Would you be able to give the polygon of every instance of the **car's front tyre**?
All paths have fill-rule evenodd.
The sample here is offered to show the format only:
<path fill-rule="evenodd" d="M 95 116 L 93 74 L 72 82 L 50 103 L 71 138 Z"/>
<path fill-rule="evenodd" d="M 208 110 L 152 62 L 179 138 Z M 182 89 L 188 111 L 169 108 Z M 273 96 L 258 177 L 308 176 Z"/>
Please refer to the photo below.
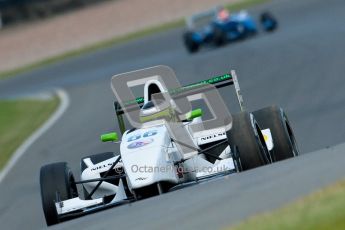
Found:
<path fill-rule="evenodd" d="M 61 201 L 73 198 L 78 196 L 77 188 L 74 182 L 74 177 L 72 172 L 68 167 L 66 162 L 55 163 L 46 165 L 41 167 L 40 174 L 40 182 L 42 205 L 47 225 L 50 226 L 59 223 L 59 220 L 55 204 L 55 202 Z"/>

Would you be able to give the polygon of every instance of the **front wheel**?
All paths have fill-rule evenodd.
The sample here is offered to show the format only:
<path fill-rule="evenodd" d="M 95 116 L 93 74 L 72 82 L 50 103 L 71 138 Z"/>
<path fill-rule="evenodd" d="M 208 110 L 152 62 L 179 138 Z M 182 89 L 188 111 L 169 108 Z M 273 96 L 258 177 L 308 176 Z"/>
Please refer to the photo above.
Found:
<path fill-rule="evenodd" d="M 61 201 L 73 198 L 78 196 L 77 188 L 74 182 L 74 177 L 72 172 L 68 167 L 66 162 L 61 162 L 42 166 L 40 172 L 40 183 L 42 204 L 46 222 L 48 226 L 56 224 L 60 221 L 59 220 L 55 204 L 55 202 Z"/>

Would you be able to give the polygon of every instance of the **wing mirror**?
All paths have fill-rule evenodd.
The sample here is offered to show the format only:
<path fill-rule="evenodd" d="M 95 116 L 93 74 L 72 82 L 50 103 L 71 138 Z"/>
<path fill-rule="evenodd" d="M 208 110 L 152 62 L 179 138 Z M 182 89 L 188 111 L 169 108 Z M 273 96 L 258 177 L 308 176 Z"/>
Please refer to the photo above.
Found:
<path fill-rule="evenodd" d="M 201 117 L 203 113 L 202 109 L 198 108 L 200 109 L 191 110 L 193 111 L 187 113 L 186 115 L 186 119 L 189 120 L 191 120 L 198 117 Z"/>
<path fill-rule="evenodd" d="M 118 134 L 116 132 L 112 132 L 110 133 L 102 134 L 100 138 L 102 142 L 114 142 L 118 141 Z"/>

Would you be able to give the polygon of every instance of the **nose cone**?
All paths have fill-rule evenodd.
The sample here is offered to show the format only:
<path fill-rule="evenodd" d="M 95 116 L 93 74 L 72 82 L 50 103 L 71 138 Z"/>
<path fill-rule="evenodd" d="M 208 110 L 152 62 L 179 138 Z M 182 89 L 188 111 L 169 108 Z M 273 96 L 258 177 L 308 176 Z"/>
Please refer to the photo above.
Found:
<path fill-rule="evenodd" d="M 129 184 L 130 184 L 132 188 L 139 188 L 159 182 L 163 181 L 167 181 L 173 183 L 177 183 L 178 177 L 177 179 L 176 170 L 173 161 L 169 160 L 166 153 L 165 149 L 160 146 L 153 146 L 132 154 L 128 154 L 125 158 L 122 158 L 124 165 L 126 165 L 125 169 L 129 180 Z"/>
<path fill-rule="evenodd" d="M 167 152 L 167 148 L 171 142 L 165 126 L 157 127 L 137 130 L 125 136 L 121 144 L 121 149 L 122 161 L 131 186 L 133 188 L 138 188 L 162 181 L 169 181 L 173 182 L 177 181 L 177 178 L 172 160 L 169 159 Z"/>

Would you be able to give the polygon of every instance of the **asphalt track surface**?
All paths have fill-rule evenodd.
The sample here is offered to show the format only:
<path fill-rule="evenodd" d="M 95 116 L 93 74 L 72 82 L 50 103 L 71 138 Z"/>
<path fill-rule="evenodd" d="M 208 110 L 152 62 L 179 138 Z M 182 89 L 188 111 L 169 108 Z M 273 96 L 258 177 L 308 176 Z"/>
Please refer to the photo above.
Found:
<path fill-rule="evenodd" d="M 313 0 L 295 1 L 277 0 L 251 10 L 255 15 L 263 9 L 269 9 L 277 15 L 280 23 L 279 30 L 271 34 L 261 34 L 247 41 L 229 45 L 221 49 L 205 49 L 195 55 L 188 55 L 181 42 L 182 29 L 173 30 L 62 62 L 7 80 L 0 81 L 0 97 L 11 97 L 36 91 L 62 87 L 68 91 L 71 101 L 71 105 L 59 121 L 30 148 L 4 180 L 0 188 L 0 217 L 1 229 L 37 229 L 46 228 L 40 201 L 38 177 L 40 165 L 58 161 L 68 161 L 75 173 L 79 172 L 79 160 L 83 156 L 106 151 L 119 151 L 113 144 L 103 144 L 99 142 L 99 134 L 116 129 L 112 104 L 114 99 L 110 86 L 110 77 L 117 73 L 160 64 L 169 65 L 174 69 L 181 83 L 186 84 L 228 72 L 231 68 L 237 71 L 247 109 L 251 111 L 272 104 L 283 106 L 288 114 L 303 154 L 299 157 L 184 189 L 62 223 L 52 228 L 59 229 L 107 229 L 111 228 L 132 229 L 136 228 L 149 229 L 214 229 L 233 224 L 251 215 L 276 208 L 316 189 L 345 177 L 345 144 L 345 124 L 344 120 L 345 108 L 344 78 L 345 66 L 345 28 L 343 24 L 345 17 L 345 2 L 341 0 Z M 223 98 L 229 99 L 229 111 L 237 111 L 230 88 L 222 91 Z"/>

